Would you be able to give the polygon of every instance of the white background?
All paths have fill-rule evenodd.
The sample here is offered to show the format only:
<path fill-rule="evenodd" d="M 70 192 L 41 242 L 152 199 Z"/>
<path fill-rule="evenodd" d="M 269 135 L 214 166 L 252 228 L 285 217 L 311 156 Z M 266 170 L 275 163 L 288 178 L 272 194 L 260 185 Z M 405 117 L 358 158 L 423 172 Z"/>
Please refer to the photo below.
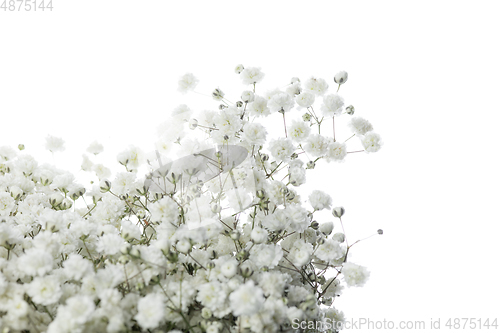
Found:
<path fill-rule="evenodd" d="M 496 1 L 309 1 L 182 1 L 95 1 L 53 0 L 53 12 L 0 12 L 0 146 L 26 144 L 26 151 L 39 159 L 77 170 L 86 146 L 96 139 L 103 143 L 111 159 L 131 143 L 152 151 L 156 125 L 168 119 L 170 111 L 182 102 L 196 109 L 214 109 L 218 104 L 200 95 L 181 95 L 176 90 L 178 78 L 186 72 L 193 72 L 201 82 L 196 90 L 208 94 L 218 86 L 234 101 L 244 87 L 233 70 L 236 64 L 261 67 L 266 74 L 262 87 L 272 88 L 285 85 L 294 76 L 306 79 L 312 75 L 325 78 L 333 89 L 333 75 L 340 70 L 347 70 L 350 78 L 340 91 L 347 104 L 354 104 L 357 114 L 370 120 L 386 144 L 378 154 L 350 154 L 345 163 L 324 165 L 317 173 L 321 178 L 309 177 L 312 187 L 330 192 L 335 204 L 346 207 L 345 225 L 348 238 L 354 240 L 371 235 L 380 227 L 385 235 L 370 238 L 352 248 L 352 260 L 370 268 L 371 278 L 365 287 L 347 290 L 334 304 L 350 319 L 426 321 L 441 318 L 442 331 L 447 318 L 465 317 L 488 318 L 499 317 L 499 192 L 498 126 L 500 109 L 498 99 L 500 73 L 498 39 L 500 26 Z M 49 133 L 66 140 L 66 152 L 52 156 L 43 150 L 43 140 Z"/>

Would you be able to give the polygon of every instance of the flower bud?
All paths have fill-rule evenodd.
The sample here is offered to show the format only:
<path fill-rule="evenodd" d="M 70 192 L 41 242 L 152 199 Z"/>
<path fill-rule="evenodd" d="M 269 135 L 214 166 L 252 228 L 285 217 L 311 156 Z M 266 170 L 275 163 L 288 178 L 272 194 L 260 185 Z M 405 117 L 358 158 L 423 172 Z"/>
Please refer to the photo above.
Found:
<path fill-rule="evenodd" d="M 192 118 L 191 120 L 190 118 L 189 124 L 189 128 L 192 130 L 196 129 L 198 125 L 198 123 L 197 119 Z"/>
<path fill-rule="evenodd" d="M 206 266 L 207 268 L 208 269 L 214 269 L 216 265 L 214 264 L 216 263 L 210 262 L 209 263 L 208 262 Z"/>
<path fill-rule="evenodd" d="M 123 265 L 127 264 L 130 261 L 128 256 L 124 255 L 123 255 L 119 257 L 118 262 Z"/>
<path fill-rule="evenodd" d="M 350 115 L 353 115 L 355 111 L 355 108 L 351 105 L 350 105 L 346 107 L 346 113 Z"/>
<path fill-rule="evenodd" d="M 249 256 L 249 251 L 248 251 L 244 249 L 242 250 L 236 254 L 236 258 L 238 261 L 242 261 L 246 260 Z"/>
<path fill-rule="evenodd" d="M 330 235 L 333 229 L 334 225 L 332 221 L 327 222 L 323 223 L 319 226 L 319 229 L 322 233 L 326 235 Z"/>
<path fill-rule="evenodd" d="M 332 211 L 332 213 L 335 217 L 340 218 L 344 215 L 345 211 L 346 210 L 342 207 L 335 207 Z"/>
<path fill-rule="evenodd" d="M 251 277 L 253 274 L 253 270 L 249 267 L 241 267 L 240 270 L 240 275 L 241 273 L 242 277 L 247 278 Z"/>
<path fill-rule="evenodd" d="M 23 144 L 19 144 L 18 147 L 19 150 L 21 151 L 25 149 L 25 145 Z"/>
<path fill-rule="evenodd" d="M 243 102 L 241 101 L 237 101 L 236 104 L 237 107 L 242 107 L 243 106 Z"/>
<path fill-rule="evenodd" d="M 312 223 L 310 225 L 311 228 L 315 230 L 317 230 L 319 227 L 319 223 L 316 221 L 312 221 Z"/>
<path fill-rule="evenodd" d="M 266 154 L 261 154 L 260 156 L 262 161 L 264 161 L 264 162 L 269 160 L 269 156 Z"/>
<path fill-rule="evenodd" d="M 256 196 L 261 199 L 265 198 L 265 191 L 262 189 L 256 191 Z"/>
<path fill-rule="evenodd" d="M 175 252 L 171 251 L 170 250 L 166 256 L 168 261 L 174 263 L 176 263 L 178 260 L 178 254 Z"/>
<path fill-rule="evenodd" d="M 105 193 L 106 192 L 110 191 L 111 187 L 111 182 L 109 180 L 105 179 L 100 182 L 100 188 L 101 192 Z"/>
<path fill-rule="evenodd" d="M 306 167 L 306 169 L 314 169 L 315 167 L 315 162 L 313 161 L 308 161 Z"/>
<path fill-rule="evenodd" d="M 340 243 L 343 243 L 345 240 L 345 235 L 342 233 L 335 233 L 332 237 L 332 239 Z"/>
<path fill-rule="evenodd" d="M 215 153 L 215 157 L 219 159 L 222 158 L 223 154 L 222 151 L 218 151 Z"/>
<path fill-rule="evenodd" d="M 131 257 L 136 258 L 140 258 L 141 256 L 140 252 L 138 248 L 134 246 L 130 251 L 129 253 Z"/>
<path fill-rule="evenodd" d="M 306 120 L 306 122 L 311 120 L 311 115 L 308 113 L 304 113 L 302 117 L 305 122 Z"/>
<path fill-rule="evenodd" d="M 216 100 L 222 100 L 224 96 L 224 93 L 218 88 L 216 88 L 212 93 L 213 98 Z"/>
<path fill-rule="evenodd" d="M 251 91 L 243 91 L 242 95 L 241 96 L 242 101 L 246 103 L 249 103 L 254 101 L 255 97 L 254 93 Z"/>
<path fill-rule="evenodd" d="M 211 318 L 212 316 L 212 312 L 209 308 L 205 307 L 204 307 L 201 312 L 201 314 L 202 318 L 207 319 Z"/>
<path fill-rule="evenodd" d="M 71 200 L 67 198 L 64 198 L 61 204 L 61 209 L 64 210 L 71 208 L 73 204 Z"/>
<path fill-rule="evenodd" d="M 339 84 L 339 85 L 343 84 L 347 81 L 348 77 L 348 73 L 344 71 L 341 71 L 337 73 L 334 78 L 335 83 Z"/>
<path fill-rule="evenodd" d="M 223 104 L 220 104 L 219 106 L 219 110 L 223 110 L 229 107 Z"/>
<path fill-rule="evenodd" d="M 244 66 L 242 64 L 238 64 L 235 68 L 235 72 L 236 74 L 240 74 L 244 69 Z"/>
<path fill-rule="evenodd" d="M 233 230 L 232 232 L 231 230 L 230 237 L 231 239 L 237 241 L 235 240 L 239 240 L 241 235 L 239 231 L 237 230 Z"/>
<path fill-rule="evenodd" d="M 216 214 L 217 214 L 221 211 L 221 207 L 219 203 L 214 202 L 214 203 L 211 204 L 211 211 Z"/>
<path fill-rule="evenodd" d="M 300 83 L 300 79 L 297 77 L 292 77 L 291 82 L 291 84 Z"/>
<path fill-rule="evenodd" d="M 384 234 L 383 233 L 383 230 L 382 229 L 378 229 L 377 233 L 380 235 Z"/>
<path fill-rule="evenodd" d="M 125 244 L 120 248 L 120 252 L 125 255 L 129 254 L 132 248 L 132 247 L 129 243 Z"/>
<path fill-rule="evenodd" d="M 14 200 L 19 200 L 24 193 L 24 192 L 20 187 L 16 186 L 12 186 L 11 188 L 10 186 L 10 193 Z"/>

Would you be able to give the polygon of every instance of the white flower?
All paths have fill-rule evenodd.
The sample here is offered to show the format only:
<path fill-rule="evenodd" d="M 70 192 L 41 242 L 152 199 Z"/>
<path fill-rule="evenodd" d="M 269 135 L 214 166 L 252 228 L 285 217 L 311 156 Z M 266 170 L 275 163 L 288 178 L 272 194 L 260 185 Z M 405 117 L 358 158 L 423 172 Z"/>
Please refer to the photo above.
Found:
<path fill-rule="evenodd" d="M 308 216 L 308 212 L 305 208 L 300 205 L 296 204 L 291 204 L 286 206 L 284 210 L 285 213 L 290 222 L 290 226 L 293 231 L 302 232 L 307 229 L 310 223 Z"/>
<path fill-rule="evenodd" d="M 370 274 L 369 272 L 365 267 L 347 262 L 349 263 L 344 263 L 342 271 L 345 281 L 348 286 L 363 286 L 366 282 Z"/>
<path fill-rule="evenodd" d="M 25 254 L 18 258 L 17 262 L 18 270 L 27 275 L 34 276 L 42 276 L 51 271 L 54 263 L 53 258 L 47 251 L 39 248 L 30 248 L 25 251 Z"/>
<path fill-rule="evenodd" d="M 119 163 L 125 166 L 130 169 L 137 169 L 143 162 L 144 164 L 144 154 L 142 150 L 138 147 L 134 146 L 131 146 L 126 150 L 117 155 L 117 159 Z"/>
<path fill-rule="evenodd" d="M 14 211 L 15 205 L 16 207 L 15 201 L 9 193 L 5 192 L 0 192 L 0 216 L 9 216 L 12 211 Z"/>
<path fill-rule="evenodd" d="M 6 161 L 10 160 L 16 156 L 17 154 L 15 150 L 8 146 L 3 146 L 1 147 L 0 148 L 0 158 Z"/>
<path fill-rule="evenodd" d="M 306 181 L 306 171 L 304 168 L 300 167 L 293 167 L 289 168 L 289 178 L 290 184 L 297 187 L 305 183 Z"/>
<path fill-rule="evenodd" d="M 178 205 L 169 197 L 164 197 L 164 198 L 152 204 L 148 208 L 151 213 L 151 220 L 154 222 L 164 222 L 168 223 L 176 221 L 179 214 Z"/>
<path fill-rule="evenodd" d="M 114 234 L 106 234 L 102 236 L 101 236 L 98 241 L 96 250 L 106 255 L 112 255 L 117 254 L 120 250 L 120 249 L 125 243 L 124 239 L 118 235 Z"/>
<path fill-rule="evenodd" d="M 82 156 L 83 160 L 81 164 L 81 168 L 83 171 L 87 171 L 87 172 L 91 170 L 93 166 L 93 162 L 91 161 L 87 155 L 83 154 Z"/>
<path fill-rule="evenodd" d="M 330 196 L 326 193 L 322 191 L 318 190 L 313 190 L 309 196 L 308 198 L 310 203 L 313 208 L 317 211 L 325 209 L 329 209 L 331 208 L 332 200 Z"/>
<path fill-rule="evenodd" d="M 267 132 L 264 126 L 258 123 L 247 122 L 243 127 L 243 131 L 242 140 L 249 141 L 247 142 L 251 145 L 264 145 L 266 138 Z"/>
<path fill-rule="evenodd" d="M 185 122 L 191 119 L 191 116 L 193 112 L 187 105 L 183 104 L 182 104 L 178 106 L 172 111 L 171 115 L 174 120 L 178 122 Z"/>
<path fill-rule="evenodd" d="M 287 257 L 296 267 L 300 267 L 308 263 L 313 252 L 313 248 L 311 244 L 303 241 L 297 241 L 294 245 L 294 246 L 290 251 Z"/>
<path fill-rule="evenodd" d="M 99 179 L 100 180 L 106 179 L 110 177 L 111 177 L 111 170 L 103 165 L 104 164 L 94 164 L 92 168 L 92 171 L 94 171 Z"/>
<path fill-rule="evenodd" d="M 64 151 L 65 149 L 64 144 L 64 140 L 61 138 L 56 137 L 49 135 L 46 137 L 45 148 L 53 153 L 55 152 Z"/>
<path fill-rule="evenodd" d="M 326 239 L 324 243 L 319 246 L 315 253 L 316 256 L 320 259 L 326 261 L 332 261 L 341 258 L 344 254 L 341 247 L 340 248 L 340 243 L 334 240 L 330 239 Z"/>
<path fill-rule="evenodd" d="M 255 97 L 255 96 L 254 92 L 250 91 L 243 91 L 241 97 L 242 101 L 245 103 L 250 103 L 254 101 Z"/>
<path fill-rule="evenodd" d="M 312 134 L 310 135 L 309 135 L 305 142 L 303 146 L 305 151 L 309 154 L 310 154 L 314 157 L 318 157 L 323 155 L 326 153 L 328 146 L 328 139 L 325 137 L 319 134 Z"/>
<path fill-rule="evenodd" d="M 380 135 L 376 133 L 372 132 L 368 132 L 361 138 L 361 142 L 366 152 L 376 152 L 380 149 L 382 144 L 381 141 Z"/>
<path fill-rule="evenodd" d="M 265 74 L 261 72 L 260 68 L 250 67 L 247 68 L 243 69 L 243 70 L 240 74 L 240 76 L 243 82 L 243 84 L 252 84 L 260 82 L 263 78 Z"/>
<path fill-rule="evenodd" d="M 251 238 L 254 243 L 258 244 L 262 243 L 266 241 L 268 237 L 268 233 L 266 230 L 259 227 L 254 227 L 254 228 L 251 232 Z"/>
<path fill-rule="evenodd" d="M 220 267 L 221 273 L 227 278 L 231 278 L 236 274 L 238 266 L 238 262 L 234 258 L 230 258 L 224 262 Z"/>
<path fill-rule="evenodd" d="M 280 138 L 278 139 L 274 139 L 269 142 L 268 148 L 274 158 L 279 162 L 284 161 L 284 162 L 289 161 L 291 156 L 295 149 L 295 148 L 290 138 Z"/>
<path fill-rule="evenodd" d="M 335 142 L 332 139 L 328 145 L 328 148 L 326 154 L 326 161 L 329 162 L 333 160 L 336 161 L 342 161 L 347 155 L 347 147 L 345 143 Z"/>
<path fill-rule="evenodd" d="M 56 303 L 62 295 L 62 291 L 57 277 L 48 275 L 43 277 L 35 277 L 31 283 L 27 287 L 26 291 L 28 295 L 32 298 L 33 302 L 44 305 L 48 305 Z"/>
<path fill-rule="evenodd" d="M 88 153 L 96 155 L 102 152 L 103 152 L 104 149 L 102 144 L 101 144 L 96 141 L 94 141 L 88 146 L 87 151 Z"/>
<path fill-rule="evenodd" d="M 216 281 L 211 281 L 213 282 L 206 283 L 198 287 L 198 293 L 195 299 L 200 302 L 203 306 L 207 307 L 213 311 L 217 310 L 220 306 L 220 305 L 224 303 L 227 295 L 223 287 L 220 282 Z"/>
<path fill-rule="evenodd" d="M 268 103 L 269 108 L 273 112 L 279 112 L 277 111 L 287 112 L 291 110 L 294 106 L 294 99 L 288 94 L 284 92 L 280 92 L 272 96 L 272 97 Z"/>
<path fill-rule="evenodd" d="M 304 91 L 307 92 L 311 92 L 315 94 L 320 96 L 324 94 L 327 90 L 329 86 L 325 80 L 320 78 L 315 78 L 313 77 L 309 79 L 304 83 Z"/>
<path fill-rule="evenodd" d="M 93 272 L 93 266 L 90 260 L 84 259 L 80 254 L 72 253 L 63 263 L 64 268 L 64 272 L 68 279 L 72 279 L 77 281 L 82 279 L 85 276 Z"/>
<path fill-rule="evenodd" d="M 270 115 L 270 110 L 268 106 L 268 100 L 260 96 L 255 96 L 254 101 L 248 104 L 248 110 L 251 116 L 266 116 Z"/>
<path fill-rule="evenodd" d="M 348 73 L 344 71 L 339 71 L 334 77 L 334 82 L 340 85 L 345 83 L 347 81 L 348 77 Z"/>
<path fill-rule="evenodd" d="M 364 135 L 368 132 L 373 130 L 373 127 L 370 122 L 363 118 L 359 117 L 352 117 L 349 126 L 353 131 L 356 135 Z"/>
<path fill-rule="evenodd" d="M 312 93 L 305 91 L 304 91 L 295 97 L 295 100 L 299 106 L 306 108 L 307 108 L 314 104 L 315 99 L 315 95 Z"/>
<path fill-rule="evenodd" d="M 265 300 L 262 289 L 254 285 L 253 280 L 248 280 L 245 284 L 241 285 L 238 289 L 231 293 L 229 297 L 231 310 L 235 316 L 250 316 L 256 313 L 260 310 L 263 305 Z"/>
<path fill-rule="evenodd" d="M 155 293 L 151 293 L 140 299 L 137 306 L 138 312 L 134 317 L 137 321 L 140 326 L 144 329 L 153 329 L 159 326 L 161 322 L 165 320 L 165 301 L 163 296 L 159 294 Z"/>
<path fill-rule="evenodd" d="M 283 252 L 280 245 L 268 244 L 258 244 L 253 246 L 250 252 L 250 259 L 254 262 L 256 266 L 260 268 L 265 266 L 269 268 L 274 268 L 279 262 L 283 256 Z"/>
<path fill-rule="evenodd" d="M 339 115 L 342 113 L 342 109 L 344 105 L 344 101 L 342 97 L 341 97 L 337 94 L 330 94 L 328 95 L 323 97 L 323 102 L 320 109 L 325 117 L 329 117 L 337 115 Z"/>
<path fill-rule="evenodd" d="M 181 77 L 178 82 L 178 89 L 181 93 L 185 93 L 189 91 L 194 90 L 196 86 L 198 83 L 198 79 L 191 73 L 187 73 Z"/>
<path fill-rule="evenodd" d="M 310 125 L 306 122 L 302 121 L 293 120 L 290 126 L 288 126 L 288 133 L 290 138 L 295 142 L 301 142 L 305 140 L 309 135 L 311 131 Z"/>

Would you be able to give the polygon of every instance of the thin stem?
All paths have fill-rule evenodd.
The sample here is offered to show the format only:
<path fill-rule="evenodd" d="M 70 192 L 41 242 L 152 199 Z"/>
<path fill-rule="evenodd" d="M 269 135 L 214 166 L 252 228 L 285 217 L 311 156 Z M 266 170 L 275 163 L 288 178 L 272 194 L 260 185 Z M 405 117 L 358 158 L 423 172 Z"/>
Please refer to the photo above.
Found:
<path fill-rule="evenodd" d="M 287 131 L 285 117 L 285 113 L 283 110 L 283 117 L 284 125 L 285 135 L 287 138 Z"/>
<path fill-rule="evenodd" d="M 333 134 L 334 142 L 336 142 L 335 131 L 335 117 L 334 115 L 332 119 L 333 123 Z"/>
<path fill-rule="evenodd" d="M 361 150 L 357 151 L 347 152 L 347 154 L 351 153 L 355 153 L 362 152 L 365 150 Z"/>

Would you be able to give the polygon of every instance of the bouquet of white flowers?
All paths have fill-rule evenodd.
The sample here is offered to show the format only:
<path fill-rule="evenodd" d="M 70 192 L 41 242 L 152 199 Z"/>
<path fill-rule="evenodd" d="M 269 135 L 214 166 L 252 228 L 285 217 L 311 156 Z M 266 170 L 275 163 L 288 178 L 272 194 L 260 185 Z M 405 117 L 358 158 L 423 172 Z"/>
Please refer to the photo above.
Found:
<path fill-rule="evenodd" d="M 380 137 L 367 120 L 353 116 L 355 107 L 345 105 L 342 97 L 336 93 L 328 94 L 328 81 L 314 77 L 303 82 L 294 77 L 284 90 L 278 89 L 260 95 L 254 90 L 264 76 L 259 68 L 245 68 L 240 64 L 235 70 L 250 89 L 244 91 L 236 103 L 229 102 L 220 88 L 212 92 L 219 109 L 194 114 L 186 104 L 176 108 L 168 122 L 161 126 L 161 135 L 152 154 L 143 154 L 138 147 L 131 147 L 118 155 L 118 162 L 126 168 L 111 180 L 111 170 L 85 156 L 81 168 L 98 178 L 98 185 L 88 188 L 77 183 L 73 175 L 49 165 L 39 165 L 31 156 L 20 154 L 8 147 L 0 147 L 0 327 L 3 331 L 64 332 L 295 332 L 303 331 L 336 332 L 341 328 L 343 314 L 331 305 L 344 286 L 363 286 L 369 274 L 365 268 L 348 261 L 348 252 L 355 243 L 349 244 L 343 232 L 333 233 L 335 217 L 342 228 L 343 207 L 333 207 L 330 194 L 315 190 L 303 201 L 297 189 L 320 160 L 342 162 L 351 152 L 377 152 L 381 147 Z M 342 142 L 335 137 L 335 121 L 346 113 L 353 135 Z M 194 90 L 199 80 L 187 73 L 179 82 L 179 91 L 186 92 Z M 62 151 L 63 141 L 49 136 L 47 150 Z M 346 143 L 354 136 L 358 137 L 363 149 L 349 152 Z M 333 78 L 339 89 L 347 80 L 347 72 L 340 72 Z M 87 151 L 96 156 L 104 147 L 94 141 Z M 276 133 L 273 117 L 283 118 L 284 130 Z M 331 120 L 332 135 L 321 134 L 322 124 Z M 318 212 L 332 210 L 332 219 L 317 218 Z M 177 150 L 178 158 L 168 158 Z"/>

